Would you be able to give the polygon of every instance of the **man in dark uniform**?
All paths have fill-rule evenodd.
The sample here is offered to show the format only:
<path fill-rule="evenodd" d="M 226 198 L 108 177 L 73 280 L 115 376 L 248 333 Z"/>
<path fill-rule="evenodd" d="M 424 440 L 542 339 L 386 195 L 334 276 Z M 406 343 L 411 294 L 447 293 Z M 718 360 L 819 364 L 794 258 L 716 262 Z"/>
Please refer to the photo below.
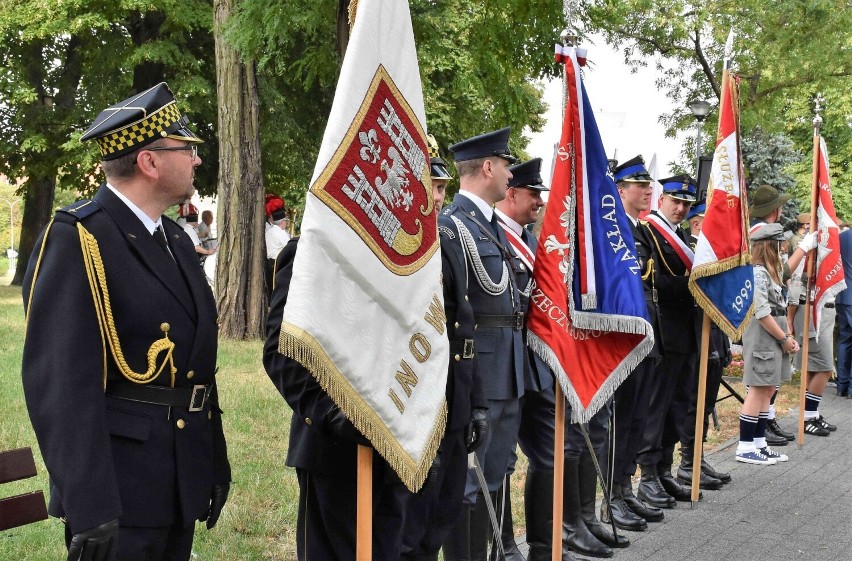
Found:
<path fill-rule="evenodd" d="M 653 190 L 652 178 L 645 167 L 643 157 L 637 156 L 616 167 L 613 174 L 625 212 L 630 221 L 637 257 L 642 268 L 643 289 L 649 317 L 654 331 L 654 346 L 648 355 L 616 390 L 614 397 L 614 417 L 612 425 L 614 452 L 611 466 L 612 490 L 611 512 L 617 527 L 629 530 L 645 530 L 648 522 L 658 522 L 664 519 L 662 509 L 644 503 L 634 495 L 631 479 L 636 470 L 636 457 L 644 434 L 652 396 L 660 391 L 660 386 L 666 382 L 656 375 L 655 368 L 661 357 L 663 338 L 660 331 L 659 312 L 657 305 L 656 269 L 658 260 L 655 248 L 646 224 L 639 220 L 640 213 L 649 209 Z M 602 508 L 602 518 L 608 520 L 607 514 Z"/>
<path fill-rule="evenodd" d="M 489 493 L 494 494 L 502 487 L 509 459 L 517 441 L 526 354 L 522 338 L 523 316 L 518 289 L 515 284 L 514 260 L 509 251 L 505 235 L 497 224 L 492 205 L 505 197 L 511 176 L 509 165 L 516 162 L 508 149 L 509 127 L 463 141 L 451 147 L 460 176 L 460 191 L 438 219 L 443 251 L 465 265 L 466 296 L 475 313 L 476 375 L 481 376 L 488 404 L 488 430 L 476 454 L 483 471 Z M 488 513 L 477 475 L 472 470 L 468 472 L 464 502 L 470 506 L 470 537 L 469 556 L 474 559 L 484 559 L 489 537 Z M 451 558 L 466 558 L 462 541 L 466 537 L 463 532 L 453 532 L 445 548 L 451 552 Z"/>
<path fill-rule="evenodd" d="M 447 232 L 441 231 L 442 268 L 446 325 L 451 348 L 446 391 L 448 410 L 447 426 L 434 463 L 423 489 L 409 498 L 403 534 L 402 559 L 414 561 L 437 560 L 439 549 L 455 525 L 465 536 L 469 526 L 469 505 L 463 504 L 468 452 L 474 451 L 487 430 L 486 410 L 487 404 L 479 372 L 474 367 L 474 313 L 467 296 L 467 274 L 464 263 L 457 254 L 448 251 L 444 237 Z M 438 209 L 442 205 L 444 190 L 450 177 L 444 162 L 440 157 L 435 137 L 430 137 L 430 167 L 433 186 L 433 198 Z M 456 540 L 458 544 L 467 548 L 468 540 Z"/>
<path fill-rule="evenodd" d="M 69 559 L 186 560 L 190 557 L 195 520 L 206 520 L 208 529 L 216 523 L 229 491 L 230 474 L 215 381 L 217 338 L 216 305 L 187 234 L 161 213 L 193 195 L 194 168 L 202 163 L 195 152 L 200 140 L 191 132 L 165 82 L 102 111 L 81 140 L 95 139 L 100 147 L 107 182 L 91 201 L 82 201 L 59 211 L 37 241 L 24 282 L 23 296 L 27 317 L 22 373 L 27 406 L 51 480 L 50 513 L 65 520 Z"/>
<path fill-rule="evenodd" d="M 680 226 L 694 201 L 697 188 L 695 181 L 689 175 L 678 175 L 661 181 L 663 188 L 658 211 L 648 214 L 648 225 L 659 258 L 657 281 L 662 337 L 666 347 L 655 374 L 663 379 L 660 389 L 651 399 L 648 421 L 638 461 L 643 472 L 637 496 L 655 507 L 672 508 L 676 500 L 691 501 L 691 489 L 677 482 L 671 471 L 675 443 L 687 440 L 687 415 L 691 395 L 695 394 L 694 374 L 697 368 L 699 328 L 699 317 L 694 299 L 688 288 L 688 276 L 691 270 L 693 255 L 688 236 Z M 715 480 L 719 487 L 722 482 Z"/>
<path fill-rule="evenodd" d="M 713 322 L 711 323 L 709 355 L 707 365 L 703 433 L 703 441 L 705 441 L 709 427 L 710 416 L 715 405 L 724 369 L 731 361 L 730 341 L 726 334 Z M 697 413 L 698 385 L 698 367 L 695 372 L 694 394 L 690 399 L 687 414 L 687 425 L 684 429 L 684 438 L 681 442 L 681 463 L 678 469 L 677 478 L 682 484 L 691 485 L 692 475 L 695 424 Z M 686 218 L 690 228 L 690 246 L 694 249 L 697 243 L 706 210 L 706 204 L 703 200 L 693 205 Z M 731 481 L 730 474 L 717 471 L 704 459 L 703 448 L 701 465 L 702 475 L 699 481 L 699 488 L 713 488 L 715 485 L 710 478 L 718 479 L 724 485 Z"/>
<path fill-rule="evenodd" d="M 289 290 L 299 238 L 293 238 L 277 257 L 275 284 L 267 324 L 267 336 L 262 360 L 267 374 L 293 411 L 286 464 L 295 468 L 300 488 L 296 537 L 299 561 L 319 559 L 354 560 L 356 551 L 357 445 L 370 446 L 369 442 L 354 426 L 306 368 L 293 359 L 279 352 L 280 330 Z M 394 561 L 400 559 L 403 525 L 409 492 L 389 465 L 377 452 L 373 451 L 372 481 L 373 485 L 373 560 Z"/>

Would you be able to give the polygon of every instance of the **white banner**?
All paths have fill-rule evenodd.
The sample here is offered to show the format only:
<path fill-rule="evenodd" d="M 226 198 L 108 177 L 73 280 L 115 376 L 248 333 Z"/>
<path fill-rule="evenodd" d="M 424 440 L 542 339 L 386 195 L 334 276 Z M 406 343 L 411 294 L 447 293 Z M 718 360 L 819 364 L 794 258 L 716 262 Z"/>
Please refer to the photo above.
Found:
<path fill-rule="evenodd" d="M 422 485 L 442 437 L 446 421 L 445 391 L 449 353 L 440 280 L 441 268 L 435 207 L 432 199 L 422 90 L 408 4 L 405 0 L 360 0 L 307 201 L 281 333 L 280 351 L 304 364 L 336 403 L 414 492 Z"/>

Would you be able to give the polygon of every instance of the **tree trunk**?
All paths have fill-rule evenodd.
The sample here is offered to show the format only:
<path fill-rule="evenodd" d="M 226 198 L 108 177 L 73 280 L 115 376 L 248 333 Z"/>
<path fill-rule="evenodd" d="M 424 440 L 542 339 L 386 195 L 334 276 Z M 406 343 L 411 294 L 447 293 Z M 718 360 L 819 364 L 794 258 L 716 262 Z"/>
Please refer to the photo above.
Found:
<path fill-rule="evenodd" d="M 264 269 L 265 251 L 263 195 L 264 191 L 260 151 L 257 86 L 255 69 L 252 64 L 242 64 L 238 53 L 224 38 L 225 25 L 236 0 L 214 0 L 214 31 L 217 72 L 218 131 L 219 140 L 218 217 L 220 228 L 219 259 L 216 274 L 216 295 L 219 314 L 220 333 L 225 337 L 241 339 L 263 336 L 266 317 L 267 301 L 264 285 Z"/>
<path fill-rule="evenodd" d="M 39 235 L 50 219 L 53 211 L 53 206 L 56 184 L 56 173 L 49 176 L 27 178 L 28 187 L 24 194 L 23 213 L 18 251 L 19 256 L 14 277 L 12 281 L 12 285 L 21 285 L 28 265 L 29 259 Z"/>

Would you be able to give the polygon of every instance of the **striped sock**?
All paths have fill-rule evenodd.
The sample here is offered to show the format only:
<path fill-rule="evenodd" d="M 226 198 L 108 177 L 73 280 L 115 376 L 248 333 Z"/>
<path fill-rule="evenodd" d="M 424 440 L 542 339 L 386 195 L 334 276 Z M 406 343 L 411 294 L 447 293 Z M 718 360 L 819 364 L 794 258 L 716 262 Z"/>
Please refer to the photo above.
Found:
<path fill-rule="evenodd" d="M 769 410 L 769 414 L 768 419 L 773 421 L 776 417 L 775 407 L 775 403 L 778 393 L 780 389 L 780 385 L 776 385 L 776 389 L 772 396 L 770 400 Z"/>
<path fill-rule="evenodd" d="M 740 439 L 738 447 L 738 451 L 749 451 L 754 449 L 754 437 L 758 422 L 758 417 L 748 415 L 741 413 L 740 416 Z"/>
<path fill-rule="evenodd" d="M 755 429 L 754 440 L 754 444 L 757 449 L 761 449 L 766 447 L 766 443 L 765 436 L 768 418 L 768 412 L 762 410 L 759 414 L 758 420 Z"/>
<path fill-rule="evenodd" d="M 806 392 L 805 399 L 805 410 L 804 415 L 805 419 L 814 419 L 819 417 L 818 408 L 822 398 L 822 396 L 810 392 Z"/>

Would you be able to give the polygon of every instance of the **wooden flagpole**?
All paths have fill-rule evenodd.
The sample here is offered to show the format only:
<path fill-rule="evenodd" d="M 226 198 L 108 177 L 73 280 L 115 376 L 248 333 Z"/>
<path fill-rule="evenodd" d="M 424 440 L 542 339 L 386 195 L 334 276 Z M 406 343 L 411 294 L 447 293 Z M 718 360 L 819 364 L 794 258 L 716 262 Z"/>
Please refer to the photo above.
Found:
<path fill-rule="evenodd" d="M 562 561 L 562 531 L 563 509 L 564 464 L 565 428 L 565 399 L 559 382 L 555 380 L 555 420 L 554 443 L 553 507 L 552 534 L 552 561 Z"/>
<path fill-rule="evenodd" d="M 800 449 L 804 446 L 804 421 L 806 392 L 808 381 L 808 358 L 810 323 L 811 285 L 814 267 L 814 249 L 807 254 L 807 267 L 805 291 L 806 298 L 803 313 L 802 341 L 801 350 L 802 355 L 801 366 L 801 376 L 799 396 L 799 411 L 797 444 Z M 815 232 L 817 220 L 819 186 L 818 181 L 820 127 L 823 121 L 819 113 L 821 100 L 819 94 L 816 100 L 815 115 L 813 122 L 814 127 L 812 180 L 810 233 Z M 820 326 L 815 326 L 816 330 Z"/>
<path fill-rule="evenodd" d="M 693 450 L 691 501 L 692 508 L 698 500 L 700 491 L 699 484 L 700 477 L 703 447 L 703 437 L 708 360 L 709 356 L 709 340 L 711 324 L 709 315 L 704 311 L 703 316 L 701 339 L 697 402 L 696 407 L 695 436 Z"/>
<path fill-rule="evenodd" d="M 357 445 L 357 496 L 356 519 L 356 561 L 372 561 L 372 469 L 373 449 L 367 446 Z"/>

